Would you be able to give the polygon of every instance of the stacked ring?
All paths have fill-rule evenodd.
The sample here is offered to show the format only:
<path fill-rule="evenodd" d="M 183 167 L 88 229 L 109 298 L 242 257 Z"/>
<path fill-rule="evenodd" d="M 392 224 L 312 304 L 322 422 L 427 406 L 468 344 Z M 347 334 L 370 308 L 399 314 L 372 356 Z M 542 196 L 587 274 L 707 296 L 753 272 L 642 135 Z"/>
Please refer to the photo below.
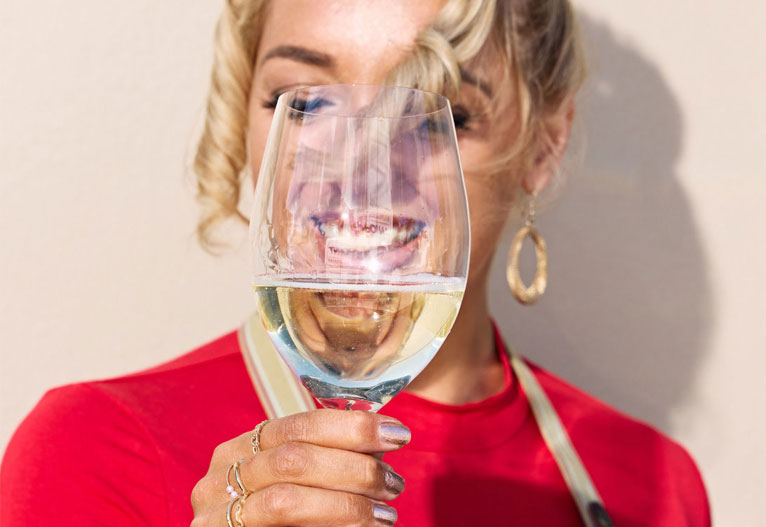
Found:
<path fill-rule="evenodd" d="M 241 459 L 233 464 L 235 479 L 240 490 L 241 495 L 245 497 L 252 493 L 246 489 L 242 480 L 240 470 L 240 466 L 244 459 Z"/>
<path fill-rule="evenodd" d="M 242 509 L 244 502 L 247 497 L 246 495 L 239 495 L 230 501 L 227 507 L 227 511 L 226 516 L 228 527 L 244 527 L 243 520 L 242 522 L 241 515 Z M 233 521 L 232 520 L 232 510 L 234 510 Z M 235 504 L 237 509 L 234 509 Z"/>
<path fill-rule="evenodd" d="M 228 467 L 226 474 L 226 482 L 227 484 L 226 491 L 232 499 L 234 499 L 240 496 L 239 492 L 231 485 L 230 476 L 231 472 L 234 467 L 234 463 Z"/>
<path fill-rule="evenodd" d="M 247 499 L 247 495 L 244 495 L 237 499 L 235 513 L 235 520 L 237 527 L 245 527 L 241 518 L 241 515 L 245 500 Z"/>
<path fill-rule="evenodd" d="M 226 477 L 227 486 L 226 491 L 229 495 L 231 499 L 228 504 L 227 509 L 226 516 L 228 527 L 244 527 L 241 517 L 242 510 L 245 500 L 252 492 L 246 489 L 241 476 L 240 470 L 240 466 L 244 459 L 240 459 L 227 468 Z M 260 434 L 263 428 L 270 420 L 267 419 L 256 425 L 251 435 L 250 440 L 254 456 L 260 452 Z M 239 491 L 232 485 L 230 476 L 232 471 Z"/>
<path fill-rule="evenodd" d="M 260 452 L 260 435 L 263 428 L 270 420 L 270 418 L 259 423 L 254 429 L 251 435 L 250 441 L 251 443 L 253 454 L 256 455 Z"/>
<path fill-rule="evenodd" d="M 237 497 L 249 495 L 251 492 L 246 489 L 242 480 L 240 470 L 240 466 L 244 459 L 240 459 L 228 467 L 226 474 L 226 480 L 227 484 L 226 491 L 232 499 L 236 499 Z M 231 483 L 230 476 L 232 469 L 234 472 L 235 480 L 239 490 L 235 489 Z"/>

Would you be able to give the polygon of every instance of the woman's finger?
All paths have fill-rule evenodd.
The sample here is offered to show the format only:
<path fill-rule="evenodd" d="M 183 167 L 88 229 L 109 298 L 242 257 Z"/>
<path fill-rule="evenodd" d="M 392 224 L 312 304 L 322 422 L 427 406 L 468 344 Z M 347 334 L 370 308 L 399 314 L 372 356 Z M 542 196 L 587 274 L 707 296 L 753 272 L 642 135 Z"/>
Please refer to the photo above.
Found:
<path fill-rule="evenodd" d="M 269 422 L 262 428 L 260 435 L 260 447 L 265 450 L 282 444 L 294 442 L 308 443 L 331 448 L 335 448 L 363 453 L 373 453 L 397 450 L 410 441 L 410 430 L 395 418 L 368 412 L 324 409 L 320 409 L 289 416 Z"/>
<path fill-rule="evenodd" d="M 404 490 L 405 480 L 388 465 L 370 455 L 332 448 L 318 446 L 308 443 L 288 442 L 266 450 L 241 462 L 240 471 L 245 488 L 252 491 L 272 486 L 281 482 L 358 494 L 377 500 L 392 500 Z"/>
<path fill-rule="evenodd" d="M 315 527 L 331 525 L 368 526 L 375 527 L 394 525 L 397 518 L 396 510 L 386 504 L 359 495 L 343 492 L 296 485 L 285 483 L 280 483 L 255 492 L 246 498 L 241 517 L 243 524 L 248 527 L 282 527 L 286 525 L 297 527 Z M 225 506 L 220 511 L 225 523 Z"/>

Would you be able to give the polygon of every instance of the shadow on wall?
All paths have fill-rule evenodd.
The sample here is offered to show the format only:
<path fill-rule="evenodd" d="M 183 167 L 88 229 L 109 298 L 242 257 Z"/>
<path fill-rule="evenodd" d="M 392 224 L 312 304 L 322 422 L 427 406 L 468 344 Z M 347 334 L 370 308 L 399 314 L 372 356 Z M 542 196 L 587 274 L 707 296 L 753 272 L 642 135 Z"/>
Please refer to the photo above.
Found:
<path fill-rule="evenodd" d="M 490 284 L 492 309 L 510 345 L 522 354 L 619 409 L 670 432 L 673 409 L 679 405 L 693 385 L 697 368 L 706 354 L 711 317 L 711 294 L 706 263 L 690 206 L 675 173 L 683 138 L 682 110 L 656 66 L 602 24 L 580 12 L 581 21 L 588 44 L 591 74 L 579 102 L 579 110 L 587 145 L 583 161 L 578 163 L 560 200 L 538 218 L 539 230 L 548 243 L 550 268 L 548 292 L 536 306 L 522 307 L 511 297 L 504 279 L 506 251 L 498 250 Z M 522 270 L 527 282 L 533 273 L 532 251 L 526 246 Z M 506 231 L 504 250 L 519 225 L 515 221 Z"/>

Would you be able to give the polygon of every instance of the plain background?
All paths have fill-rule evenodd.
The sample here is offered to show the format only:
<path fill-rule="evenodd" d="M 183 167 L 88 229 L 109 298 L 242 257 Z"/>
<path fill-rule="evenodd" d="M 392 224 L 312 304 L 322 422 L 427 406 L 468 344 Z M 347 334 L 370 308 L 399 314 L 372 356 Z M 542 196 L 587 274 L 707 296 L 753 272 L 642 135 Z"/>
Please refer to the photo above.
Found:
<path fill-rule="evenodd" d="M 492 289 L 494 312 L 514 349 L 622 410 L 655 425 L 684 444 L 697 459 L 706 481 L 718 525 L 765 525 L 766 462 L 764 408 L 766 317 L 765 180 L 766 4 L 759 0 L 724 3 L 711 1 L 582 0 L 578 4 L 591 55 L 591 77 L 580 100 L 582 160 L 574 166 L 562 198 L 542 215 L 538 225 L 550 248 L 549 290 L 537 307 L 521 308 L 509 297 L 503 275 L 505 252 L 515 226 L 510 226 L 497 259 Z M 2 344 L 0 446 L 48 387 L 74 381 L 116 375 L 164 361 L 236 327 L 252 308 L 246 259 L 241 248 L 218 260 L 200 251 L 192 235 L 196 213 L 189 167 L 202 117 L 218 2 L 82 0 L 75 2 L 5 0 L 0 6 L 0 333 Z"/>

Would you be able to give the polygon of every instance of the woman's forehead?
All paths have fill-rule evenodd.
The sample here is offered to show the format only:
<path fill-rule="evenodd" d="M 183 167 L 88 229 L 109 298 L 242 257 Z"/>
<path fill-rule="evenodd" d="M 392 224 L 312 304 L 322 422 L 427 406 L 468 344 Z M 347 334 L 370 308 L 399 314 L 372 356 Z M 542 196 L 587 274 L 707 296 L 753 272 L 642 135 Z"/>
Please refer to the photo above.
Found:
<path fill-rule="evenodd" d="M 338 78 L 351 74 L 354 82 L 380 82 L 388 70 L 396 64 L 412 46 L 416 35 L 432 22 L 443 5 L 443 0 L 273 0 L 269 7 L 260 42 L 257 63 L 262 64 L 266 56 L 275 48 L 287 46 L 318 52 L 331 58 L 334 72 Z"/>

